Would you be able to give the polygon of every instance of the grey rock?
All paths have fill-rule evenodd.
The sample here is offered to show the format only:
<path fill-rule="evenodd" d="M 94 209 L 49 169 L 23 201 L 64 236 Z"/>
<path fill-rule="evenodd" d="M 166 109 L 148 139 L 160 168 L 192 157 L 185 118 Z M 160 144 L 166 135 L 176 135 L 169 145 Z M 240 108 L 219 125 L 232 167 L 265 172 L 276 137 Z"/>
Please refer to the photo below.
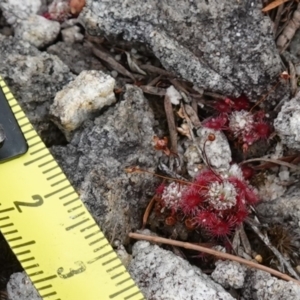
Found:
<path fill-rule="evenodd" d="M 230 300 L 234 298 L 229 294 L 219 285 L 213 281 L 199 269 L 191 265 L 185 260 L 171 252 L 162 249 L 156 245 L 152 245 L 146 241 L 138 241 L 133 247 L 132 259 L 128 269 L 131 275 L 143 293 L 146 299 L 159 300 L 176 300 L 180 299 L 191 300 Z"/>
<path fill-rule="evenodd" d="M 203 153 L 202 158 L 205 163 L 208 160 L 210 166 L 211 166 L 219 172 L 230 170 L 229 169 L 232 158 L 230 147 L 228 141 L 226 137 L 222 131 L 218 131 L 208 128 L 202 127 L 197 130 L 197 134 L 199 137 L 195 139 Z M 212 141 L 208 140 L 209 135 L 213 135 L 215 139 Z"/>
<path fill-rule="evenodd" d="M 216 263 L 216 267 L 211 276 L 213 280 L 220 284 L 225 288 L 227 288 L 231 287 L 235 289 L 239 289 L 243 287 L 246 275 L 247 268 L 244 266 L 236 262 L 225 260 L 227 261 L 218 260 Z"/>
<path fill-rule="evenodd" d="M 42 299 L 38 294 L 31 281 L 24 271 L 21 273 L 16 273 L 12 274 L 9 281 L 7 285 L 8 300 L 42 300 Z"/>
<path fill-rule="evenodd" d="M 12 37 L 5 37 L 0 35 L 0 73 L 12 91 L 15 97 L 19 102 L 21 106 L 46 144 L 55 144 L 60 142 L 59 140 L 62 136 L 54 124 L 50 121 L 49 114 L 49 108 L 56 94 L 60 90 L 75 77 L 59 58 L 45 52 L 41 52 L 27 42 L 16 39 Z"/>
<path fill-rule="evenodd" d="M 100 71 L 82 71 L 79 76 L 77 76 L 75 80 L 71 82 L 62 90 L 57 93 L 53 103 L 50 108 L 50 113 L 53 120 L 64 133 L 67 139 L 70 140 L 73 131 L 79 127 L 85 120 L 93 116 L 98 111 L 104 107 L 115 103 L 116 99 L 114 93 L 115 80 L 111 76 L 107 75 Z"/>
<path fill-rule="evenodd" d="M 244 300 L 291 300 L 300 299 L 300 286 L 295 283 L 283 281 L 271 276 L 270 274 L 262 271 L 255 271 L 253 270 L 247 278 L 244 288 L 242 291 L 242 295 L 241 299 Z"/>
<path fill-rule="evenodd" d="M 63 42 L 59 42 L 55 44 L 48 47 L 47 52 L 51 54 L 56 55 L 68 66 L 73 73 L 78 74 L 85 70 L 98 70 L 105 71 L 104 67 L 99 60 L 94 57 L 90 48 L 81 44 L 77 43 L 71 44 Z"/>
<path fill-rule="evenodd" d="M 153 113 L 140 88 L 127 85 L 123 100 L 110 108 L 93 121 L 86 121 L 74 135 L 73 139 L 66 147 L 60 146 L 52 147 L 52 152 L 75 187 L 95 219 L 109 239 L 114 238 L 120 240 L 122 244 L 128 240 L 127 233 L 132 230 L 140 228 L 143 212 L 159 183 L 151 174 L 125 173 L 125 168 L 138 165 L 142 168 L 154 171 L 158 162 L 158 152 L 153 149 L 152 140 L 154 135 L 153 128 L 155 122 Z"/>
<path fill-rule="evenodd" d="M 35 14 L 39 11 L 42 5 L 42 4 L 41 0 L 24 0 L 20 1 L 12 0 L 1 0 L 0 3 L 0 9 L 2 10 L 3 14 L 7 21 L 10 25 L 14 25 L 16 23 L 21 20 L 26 20 L 30 15 Z"/>
<path fill-rule="evenodd" d="M 277 219 L 282 221 L 280 222 L 289 223 L 293 227 L 300 227 L 300 192 L 299 185 L 295 185 L 289 189 L 284 195 L 272 201 L 265 201 L 258 205 L 256 208 L 260 215 L 268 219 Z"/>
<path fill-rule="evenodd" d="M 20 21 L 15 27 L 15 37 L 18 39 L 22 39 L 29 42 L 29 43 L 38 48 L 44 47 L 54 41 L 57 37 L 60 31 L 60 25 L 58 22 L 49 20 L 41 16 L 37 15 L 31 15 L 28 19 Z"/>
<path fill-rule="evenodd" d="M 72 44 L 76 42 L 80 42 L 83 41 L 84 37 L 84 36 L 80 31 L 80 27 L 75 25 L 67 28 L 62 29 L 61 34 L 62 34 L 62 38 L 64 42 Z"/>
<path fill-rule="evenodd" d="M 282 143 L 290 148 L 300 150 L 300 92 L 294 98 L 289 101 L 286 101 L 283 105 L 277 117 L 274 122 L 274 126 L 277 132 L 281 139 Z"/>
<path fill-rule="evenodd" d="M 122 37 L 126 40 L 132 40 L 147 44 L 165 67 L 192 82 L 197 86 L 224 94 L 237 96 L 243 92 L 253 101 L 270 89 L 272 81 L 277 80 L 282 70 L 279 56 L 273 38 L 272 25 L 270 19 L 261 12 L 261 1 L 255 0 L 251 1 L 195 0 L 188 1 L 182 0 L 174 2 L 167 0 L 154 0 L 146 1 L 130 0 L 123 4 L 117 0 L 108 1 L 94 0 L 87 0 L 86 5 L 79 17 L 89 32 L 94 35 L 105 35 L 116 38 Z M 288 83 L 281 83 L 272 99 L 278 100 L 289 93 Z"/>

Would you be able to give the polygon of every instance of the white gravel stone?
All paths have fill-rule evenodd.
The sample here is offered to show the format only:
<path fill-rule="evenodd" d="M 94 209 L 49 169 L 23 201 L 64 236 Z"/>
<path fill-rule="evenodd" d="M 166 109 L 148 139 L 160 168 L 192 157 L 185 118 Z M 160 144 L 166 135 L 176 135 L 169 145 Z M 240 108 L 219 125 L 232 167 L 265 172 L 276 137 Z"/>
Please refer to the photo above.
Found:
<path fill-rule="evenodd" d="M 114 89 L 115 81 L 112 77 L 100 71 L 91 70 L 93 71 L 84 71 L 80 73 L 75 80 L 71 82 L 61 91 L 57 93 L 54 102 L 50 108 L 50 113 L 53 117 L 53 121 L 59 126 L 69 140 L 72 132 L 94 113 L 105 106 L 113 104 L 116 100 L 113 90 Z"/>
<path fill-rule="evenodd" d="M 31 44 L 38 48 L 44 47 L 54 41 L 57 37 L 60 31 L 60 25 L 58 22 L 49 20 L 41 16 L 37 15 L 31 15 L 28 19 L 20 21 L 15 27 L 15 36 L 20 39 L 27 41 Z"/>
<path fill-rule="evenodd" d="M 7 22 L 12 25 L 21 20 L 26 20 L 29 16 L 33 14 L 37 14 L 37 13 L 42 5 L 41 0 L 1 0 L 0 3 L 0 7 Z"/>
<path fill-rule="evenodd" d="M 164 250 L 156 245 L 152 245 L 146 241 L 138 241 L 133 248 L 133 258 L 129 266 L 129 271 L 133 278 L 140 288 L 146 299 L 159 300 L 233 300 L 234 298 L 206 275 L 201 272 L 201 270 L 191 265 L 186 261 L 169 251 Z"/>
<path fill-rule="evenodd" d="M 8 299 L 11 300 L 42 300 L 42 299 L 38 294 L 27 275 L 26 276 L 25 272 L 19 272 L 21 273 L 16 273 L 12 274 L 8 283 L 7 286 Z"/>
<path fill-rule="evenodd" d="M 80 28 L 77 26 L 74 26 L 66 28 L 61 31 L 62 35 L 62 37 L 63 41 L 67 43 L 72 44 L 76 42 L 80 42 L 84 39 L 84 35 L 80 32 Z"/>
<path fill-rule="evenodd" d="M 232 158 L 230 147 L 227 139 L 223 132 L 203 127 L 197 130 L 197 134 L 200 138 L 196 138 L 198 145 L 204 154 L 205 153 L 204 157 L 202 157 L 203 161 L 206 162 L 206 158 L 211 166 L 219 172 L 228 171 L 230 167 L 230 163 Z M 212 141 L 208 141 L 207 139 L 210 134 L 214 135 L 215 139 Z"/>
<path fill-rule="evenodd" d="M 239 289 L 243 287 L 245 279 L 247 268 L 244 266 L 236 262 L 225 260 L 227 261 L 218 260 L 216 263 L 216 268 L 211 275 L 214 281 L 215 281 L 220 284 L 225 288 L 227 288 L 231 287 L 235 289 Z"/>
<path fill-rule="evenodd" d="M 290 148 L 300 150 L 300 92 L 291 101 L 285 102 L 281 109 L 281 110 L 274 122 L 274 126 L 277 132 L 281 139 L 282 143 Z"/>

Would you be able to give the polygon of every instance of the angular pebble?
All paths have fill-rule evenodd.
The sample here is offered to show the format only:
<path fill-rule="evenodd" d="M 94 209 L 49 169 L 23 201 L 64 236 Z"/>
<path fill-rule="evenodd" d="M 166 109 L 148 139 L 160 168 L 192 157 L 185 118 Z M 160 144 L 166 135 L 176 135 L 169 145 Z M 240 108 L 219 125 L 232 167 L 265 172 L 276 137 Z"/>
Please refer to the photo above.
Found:
<path fill-rule="evenodd" d="M 50 113 L 53 120 L 64 133 L 67 139 L 70 139 L 71 133 L 76 129 L 87 119 L 92 116 L 92 114 L 98 111 L 105 106 L 115 103 L 116 99 L 113 91 L 115 83 L 114 79 L 100 71 L 83 71 L 74 81 L 69 83 L 62 91 L 58 92 L 50 109 Z"/>

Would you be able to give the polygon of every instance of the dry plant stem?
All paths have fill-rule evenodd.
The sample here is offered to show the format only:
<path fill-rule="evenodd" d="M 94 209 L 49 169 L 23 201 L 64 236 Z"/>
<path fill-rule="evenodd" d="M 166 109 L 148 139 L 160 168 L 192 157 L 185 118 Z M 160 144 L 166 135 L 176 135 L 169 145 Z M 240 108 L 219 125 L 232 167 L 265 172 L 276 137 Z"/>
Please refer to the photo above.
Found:
<path fill-rule="evenodd" d="M 197 114 L 193 108 L 192 106 L 185 104 L 184 107 L 185 111 L 189 117 L 194 127 L 197 128 L 201 127 L 202 125 L 199 119 Z"/>
<path fill-rule="evenodd" d="M 169 77 L 174 77 L 176 76 L 172 73 L 158 67 L 157 67 L 150 65 L 140 65 L 139 67 L 143 70 L 150 73 L 161 75 Z"/>
<path fill-rule="evenodd" d="M 140 85 L 142 86 L 138 86 L 143 90 L 144 93 L 149 94 L 160 96 L 165 96 L 166 92 L 166 90 L 162 88 L 159 88 L 154 86 L 146 85 Z"/>
<path fill-rule="evenodd" d="M 287 281 L 292 281 L 300 285 L 300 281 L 293 278 L 288 275 L 275 270 L 265 266 L 259 264 L 252 261 L 249 261 L 240 257 L 236 256 L 226 253 L 220 252 L 216 250 L 197 245 L 192 244 L 190 243 L 184 242 L 158 237 L 135 233 L 129 233 L 129 237 L 135 239 L 142 240 L 146 240 L 150 242 L 157 243 L 161 243 L 174 246 L 183 247 L 183 248 L 203 252 L 215 256 L 222 259 L 232 260 L 245 265 L 249 267 L 264 271 Z"/>
<path fill-rule="evenodd" d="M 285 166 L 295 170 L 300 170 L 300 167 L 296 165 L 283 161 L 275 159 L 261 158 L 252 158 L 254 159 L 249 159 L 242 162 L 239 164 L 246 164 L 252 162 L 260 161 L 264 161 L 272 163 L 279 165 Z"/>
<path fill-rule="evenodd" d="M 289 66 L 289 70 L 290 80 L 292 96 L 294 97 L 296 94 L 297 90 L 297 86 L 296 71 L 294 66 L 292 62 L 290 61 L 288 62 Z"/>
<path fill-rule="evenodd" d="M 261 104 L 262 102 L 266 100 L 266 99 L 270 94 L 270 93 L 276 89 L 280 82 L 280 80 L 278 80 L 276 84 L 267 92 L 267 94 L 263 96 L 260 100 L 256 102 L 252 108 L 250 109 L 250 113 L 252 112 L 254 108 Z"/>
<path fill-rule="evenodd" d="M 243 246 L 246 253 L 251 256 L 252 250 L 249 240 L 245 232 L 243 224 L 241 224 L 239 232 L 240 238 Z"/>
<path fill-rule="evenodd" d="M 204 91 L 203 94 L 203 95 L 218 99 L 225 100 L 227 97 L 223 95 L 211 92 Z"/>
<path fill-rule="evenodd" d="M 273 29 L 274 35 L 274 39 L 277 35 L 277 31 L 279 24 L 279 23 L 281 19 L 284 6 L 284 4 L 280 4 L 282 5 L 279 5 L 277 10 L 276 17 L 274 21 Z"/>
<path fill-rule="evenodd" d="M 150 81 L 147 85 L 148 86 L 156 86 L 157 83 L 162 79 L 162 75 L 160 75 L 156 77 Z"/>
<path fill-rule="evenodd" d="M 183 92 L 188 95 L 189 93 L 181 84 L 178 80 L 174 79 L 169 79 L 169 80 L 175 88 L 179 91 Z"/>
<path fill-rule="evenodd" d="M 147 223 L 149 216 L 154 205 L 156 200 L 157 200 L 157 196 L 155 195 L 154 195 L 151 200 L 147 206 L 147 207 L 144 213 L 142 223 L 142 229 L 145 229 L 145 227 Z"/>
<path fill-rule="evenodd" d="M 192 101 L 191 105 L 194 111 L 198 118 L 198 107 L 197 100 L 196 99 L 192 97 Z"/>
<path fill-rule="evenodd" d="M 292 19 L 290 20 L 285 28 L 277 40 L 277 45 L 281 53 L 287 48 L 291 41 L 294 35 L 299 28 L 300 26 L 300 3 L 299 3 L 296 10 L 294 11 Z"/>
<path fill-rule="evenodd" d="M 169 97 L 166 95 L 165 94 L 164 102 L 164 106 L 169 130 L 171 147 L 170 148 L 171 152 L 176 153 L 177 153 L 177 132 L 176 128 L 175 121 L 174 117 L 172 104 Z"/>
<path fill-rule="evenodd" d="M 134 81 L 135 81 L 135 77 L 126 69 L 119 63 L 113 58 L 103 50 L 100 50 L 99 47 L 100 47 L 99 45 L 97 49 L 92 43 L 88 42 L 86 43 L 91 47 L 93 54 L 102 60 L 106 62 L 115 70 L 121 74 L 130 78 Z"/>
<path fill-rule="evenodd" d="M 274 254 L 278 260 L 281 265 L 284 265 L 290 274 L 299 280 L 300 279 L 299 277 L 290 264 L 282 255 L 271 243 L 267 235 L 262 234 L 258 227 L 256 225 L 254 221 L 248 218 L 245 221 L 259 237 L 264 243 Z"/>
<path fill-rule="evenodd" d="M 288 1 L 291 1 L 289 0 L 275 0 L 273 1 L 261 10 L 263 11 L 261 12 L 267 12 L 279 6 Z"/>

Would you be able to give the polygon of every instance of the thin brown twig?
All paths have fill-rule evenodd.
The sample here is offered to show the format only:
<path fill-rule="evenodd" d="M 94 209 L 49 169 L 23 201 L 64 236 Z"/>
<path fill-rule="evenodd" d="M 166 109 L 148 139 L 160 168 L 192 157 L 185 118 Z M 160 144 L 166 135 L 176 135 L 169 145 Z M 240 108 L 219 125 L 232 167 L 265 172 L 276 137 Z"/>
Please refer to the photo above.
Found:
<path fill-rule="evenodd" d="M 143 70 L 150 73 L 161 75 L 169 77 L 176 77 L 176 75 L 161 68 L 150 65 L 147 65 L 146 64 L 138 66 Z"/>
<path fill-rule="evenodd" d="M 280 4 L 282 5 L 279 5 L 277 10 L 275 19 L 273 25 L 274 39 L 276 36 L 278 27 L 281 19 L 284 6 L 284 4 Z"/>
<path fill-rule="evenodd" d="M 300 281 L 293 278 L 286 274 L 280 272 L 271 268 L 259 264 L 252 261 L 249 261 L 240 257 L 226 253 L 221 252 L 216 250 L 193 244 L 159 237 L 146 235 L 137 233 L 129 233 L 129 237 L 134 239 L 141 240 L 146 240 L 150 242 L 157 243 L 161 243 L 181 247 L 187 249 L 203 252 L 217 257 L 223 259 L 231 260 L 245 265 L 251 268 L 253 268 L 267 272 L 271 274 L 287 281 L 292 281 L 300 285 Z"/>
<path fill-rule="evenodd" d="M 300 170 L 300 167 L 296 165 L 283 161 L 275 159 L 263 158 L 252 158 L 254 159 L 249 159 L 241 162 L 240 164 L 246 164 L 252 162 L 260 161 L 264 161 L 272 163 L 279 165 L 285 166 L 295 170 Z"/>
<path fill-rule="evenodd" d="M 148 204 L 143 216 L 142 225 L 142 229 L 144 229 L 147 223 L 149 216 L 154 205 L 156 200 L 157 200 L 157 195 L 154 195 Z"/>
<path fill-rule="evenodd" d="M 227 97 L 223 95 L 211 92 L 205 91 L 204 90 L 203 95 L 208 96 L 213 98 L 225 100 Z"/>
<path fill-rule="evenodd" d="M 87 41 L 87 45 L 91 47 L 93 54 L 102 60 L 106 62 L 115 70 L 121 74 L 130 78 L 135 82 L 135 77 L 124 67 L 119 63 L 112 57 L 102 49 L 100 49 L 101 46 L 99 45 L 97 49 L 92 43 Z"/>
<path fill-rule="evenodd" d="M 173 110 L 172 104 L 170 99 L 168 95 L 166 93 L 164 100 L 164 105 L 167 121 L 169 130 L 171 147 L 170 148 L 171 152 L 176 153 L 177 153 L 178 149 L 177 148 L 177 132 Z"/>

